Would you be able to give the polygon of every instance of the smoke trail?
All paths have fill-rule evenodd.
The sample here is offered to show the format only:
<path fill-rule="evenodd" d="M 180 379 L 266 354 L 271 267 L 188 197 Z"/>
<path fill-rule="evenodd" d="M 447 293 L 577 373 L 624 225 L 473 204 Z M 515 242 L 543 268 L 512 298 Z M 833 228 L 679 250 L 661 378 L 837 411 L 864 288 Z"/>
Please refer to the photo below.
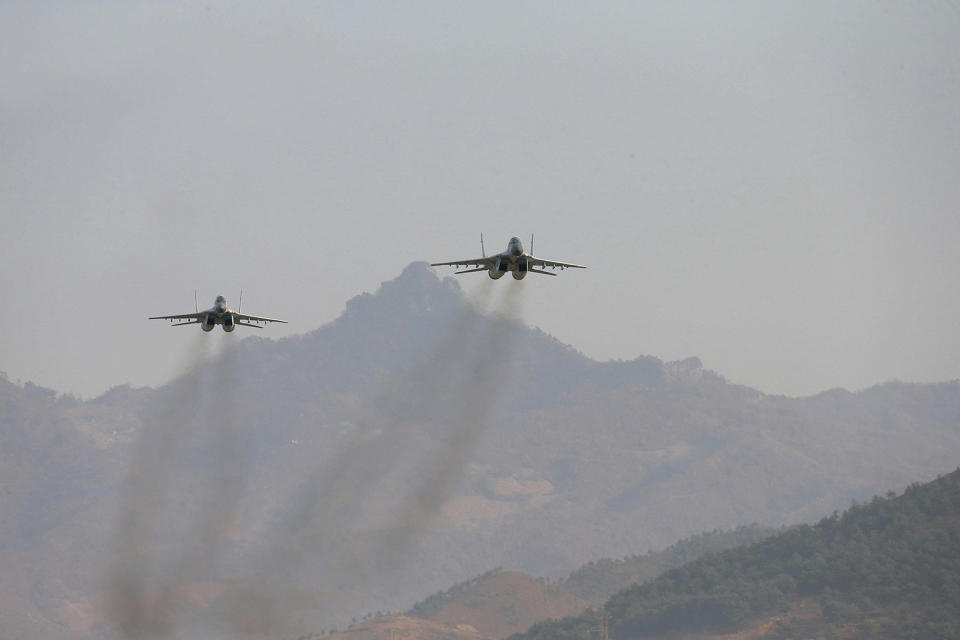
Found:
<path fill-rule="evenodd" d="M 250 570 L 263 593 L 271 593 L 275 601 L 261 603 L 272 611 L 275 618 L 294 619 L 294 602 L 310 595 L 332 606 L 335 601 L 346 607 L 351 594 L 368 585 L 392 565 L 417 533 L 438 513 L 462 467 L 470 444 L 484 425 L 487 408 L 493 404 L 492 366 L 503 353 L 510 337 L 496 330 L 501 323 L 485 314 L 495 285 L 486 278 L 468 304 L 464 303 L 435 342 L 406 371 L 387 377 L 369 392 L 346 443 L 338 447 L 328 463 L 301 482 L 288 506 L 273 524 L 272 544 L 267 545 Z M 410 459 L 402 454 L 421 445 L 425 426 L 442 423 L 449 433 L 438 433 L 428 449 L 429 458 L 412 493 L 399 492 L 399 500 L 387 500 L 388 519 L 376 519 L 371 504 L 398 493 L 391 479 L 403 479 L 403 463 Z M 298 590 L 296 575 L 303 573 L 304 557 L 315 572 L 309 576 L 309 590 Z M 478 391 L 475 380 L 482 380 Z"/>
<path fill-rule="evenodd" d="M 409 370 L 376 385 L 355 425 L 354 434 L 329 463 L 302 481 L 289 507 L 272 528 L 273 534 L 258 543 L 261 553 L 250 560 L 243 579 L 219 584 L 225 591 L 204 614 L 204 631 L 268 634 L 274 636 L 294 627 L 298 611 L 316 607 L 318 598 L 328 601 L 344 599 L 343 583 L 354 589 L 367 585 L 376 574 L 376 567 L 361 561 L 371 549 L 394 545 L 396 534 L 355 537 L 355 526 L 364 519 L 361 506 L 384 485 L 384 479 L 396 464 L 398 453 L 408 447 L 420 424 L 437 416 L 437 404 L 441 404 L 450 378 L 478 348 L 478 326 L 489 321 L 482 313 L 492 293 L 492 281 L 485 281 L 472 299 L 473 305 L 465 304 L 458 310 L 448 328 Z M 199 542 L 183 555 L 165 584 L 180 585 L 191 580 L 214 579 L 216 566 L 215 561 L 225 524 L 235 517 L 235 506 L 242 490 L 245 465 L 234 464 L 240 452 L 231 433 L 214 432 L 220 444 L 211 497 L 218 499 L 199 511 L 194 529 Z M 309 587 L 301 583 L 304 556 L 323 558 L 324 574 L 309 576 Z M 152 610 L 176 609 L 178 603 L 167 588 L 153 605 Z M 154 626 L 153 633 L 169 635 L 176 630 L 169 616 L 154 616 L 167 624 Z M 227 353 L 212 373 L 234 367 Z M 214 378 L 213 398 L 219 398 L 223 379 Z M 230 409 L 213 403 L 214 414 Z M 207 415 L 204 424 L 217 424 L 214 416 Z M 184 630 L 184 620 L 176 618 L 176 629 Z"/>
<path fill-rule="evenodd" d="M 152 573 L 149 560 L 141 551 L 153 543 L 152 528 L 164 497 L 159 489 L 170 472 L 168 463 L 175 455 L 184 431 L 188 426 L 181 416 L 161 422 L 158 418 L 158 407 L 151 407 L 141 427 L 130 468 L 121 489 L 117 529 L 116 551 L 107 576 L 108 595 L 105 612 L 127 638 L 147 637 L 167 634 L 172 626 L 169 597 L 153 589 L 149 579 Z M 208 344 L 199 330 L 189 345 L 179 379 L 172 386 L 178 385 L 188 404 L 195 404 L 197 388 L 184 384 L 187 372 L 194 370 L 205 360 Z M 168 428 L 167 437 L 161 437 L 159 430 L 165 421 Z"/>
<path fill-rule="evenodd" d="M 159 403 L 149 409 L 137 441 L 129 473 L 121 490 L 116 554 L 108 572 L 106 613 L 127 638 L 169 637 L 183 624 L 185 588 L 191 582 L 214 579 L 224 529 L 232 523 L 247 473 L 239 437 L 238 413 L 229 396 L 236 383 L 236 350 L 228 345 L 214 364 L 208 358 L 213 337 L 197 332 L 190 345 L 184 374 L 168 387 Z M 210 474 L 187 478 L 180 467 L 188 469 L 199 459 L 209 461 Z"/>
<path fill-rule="evenodd" d="M 481 436 L 497 406 L 497 397 L 501 386 L 511 382 L 510 370 L 512 366 L 509 356 L 516 339 L 518 327 L 508 323 L 489 321 L 478 342 L 483 346 L 474 364 L 473 373 L 469 380 L 463 380 L 447 400 L 444 415 L 436 416 L 448 431 L 439 439 L 440 445 L 426 465 L 422 480 L 403 502 L 395 521 L 387 525 L 381 532 L 382 542 L 396 550 L 405 550 L 439 512 L 450 495 L 477 440 Z M 499 298 L 495 308 L 497 316 L 514 320 L 523 318 L 521 283 L 511 283 Z"/>
<path fill-rule="evenodd" d="M 409 369 L 377 385 L 368 398 L 365 409 L 356 421 L 353 435 L 331 463 L 308 478 L 302 483 L 287 512 L 275 527 L 280 532 L 294 532 L 315 541 L 322 537 L 376 485 L 381 482 L 384 471 L 393 466 L 398 452 L 406 447 L 418 423 L 423 420 L 452 371 L 463 364 L 477 328 L 484 319 L 480 311 L 486 305 L 492 291 L 492 281 L 488 280 L 479 290 L 472 304 L 465 304 L 456 313 L 446 333 Z M 294 553 L 301 552 L 304 540 L 290 540 Z M 381 426 L 390 423 L 392 428 L 384 430 Z"/>
<path fill-rule="evenodd" d="M 210 374 L 210 395 L 203 404 L 202 418 L 197 435 L 203 456 L 213 459 L 208 485 L 198 487 L 201 503 L 198 511 L 200 516 L 195 522 L 191 536 L 195 542 L 190 554 L 185 554 L 181 569 L 196 574 L 209 573 L 215 563 L 221 543 L 235 519 L 237 506 L 245 488 L 248 468 L 245 451 L 241 445 L 243 430 L 239 408 L 233 395 L 238 383 L 237 346 L 227 343 Z"/>
<path fill-rule="evenodd" d="M 494 409 L 501 384 L 508 383 L 511 364 L 508 356 L 520 328 L 502 318 L 521 318 L 523 296 L 517 283 L 510 282 L 495 304 L 496 317 L 482 313 L 489 305 L 493 283 L 487 279 L 472 304 L 459 310 L 448 332 L 409 369 L 378 387 L 353 441 L 337 457 L 337 461 L 308 482 L 283 526 L 297 529 L 296 542 L 288 546 L 295 556 L 320 550 L 327 555 L 319 582 L 324 597 L 335 600 L 337 595 L 369 585 L 399 567 L 421 532 L 436 518 L 460 477 L 474 443 L 484 430 Z M 389 515 L 370 525 L 362 507 L 378 489 L 390 491 L 386 479 L 402 451 L 426 427 L 431 429 L 431 447 L 414 483 L 388 510 Z M 279 564 L 290 567 L 290 557 Z"/>
<path fill-rule="evenodd" d="M 496 316 L 487 315 L 496 284 L 485 277 L 469 304 L 462 305 L 435 342 L 405 372 L 386 377 L 367 394 L 349 436 L 325 465 L 306 477 L 273 522 L 267 539 L 257 541 L 260 552 L 246 559 L 244 572 L 224 572 L 224 550 L 251 472 L 245 449 L 242 411 L 236 402 L 238 353 L 228 347 L 214 364 L 205 359 L 212 336 L 197 334 L 191 349 L 187 374 L 173 383 L 145 422 L 121 498 L 117 560 L 110 568 L 108 614 L 127 638 L 171 637 L 178 633 L 282 633 L 295 625 L 297 612 L 317 607 L 317 599 L 346 606 L 351 596 L 397 566 L 450 496 L 474 445 L 492 415 L 500 386 L 508 382 L 512 363 L 509 355 L 519 328 L 502 318 L 522 317 L 522 282 L 506 282 L 493 306 Z M 202 614 L 190 617 L 185 585 L 215 581 L 220 594 Z M 412 485 L 403 464 L 411 458 L 400 453 L 420 450 L 421 463 Z M 177 471 L 196 468 L 205 462 L 204 472 L 181 478 Z M 397 478 L 407 478 L 407 491 L 390 485 Z M 321 571 L 305 577 L 304 560 Z M 153 552 L 155 546 L 166 541 L 171 548 Z M 180 521 L 168 524 L 163 516 L 180 516 Z"/>

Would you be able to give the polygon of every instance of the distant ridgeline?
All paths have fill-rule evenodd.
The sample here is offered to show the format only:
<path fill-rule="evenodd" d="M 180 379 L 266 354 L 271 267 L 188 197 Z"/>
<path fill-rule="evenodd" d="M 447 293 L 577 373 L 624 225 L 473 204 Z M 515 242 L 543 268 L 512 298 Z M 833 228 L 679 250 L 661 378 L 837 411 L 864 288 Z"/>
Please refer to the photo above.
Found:
<path fill-rule="evenodd" d="M 649 582 L 620 591 L 607 602 L 602 611 L 589 611 L 579 616 L 539 623 L 526 633 L 513 636 L 513 640 L 589 640 L 605 622 L 613 639 L 660 637 L 671 634 L 726 633 L 751 628 L 751 636 L 778 640 L 797 637 L 844 637 L 936 639 L 960 637 L 960 469 L 925 485 L 913 484 L 900 496 L 877 497 L 865 504 L 855 504 L 841 516 L 835 514 L 813 526 L 799 525 L 756 544 L 708 555 L 670 571 Z"/>
<path fill-rule="evenodd" d="M 701 533 L 682 540 L 661 551 L 651 551 L 645 554 L 628 556 L 621 559 L 605 559 L 589 562 L 570 574 L 568 578 L 552 583 L 585 601 L 602 602 L 617 592 L 633 584 L 651 579 L 671 568 L 676 567 L 711 552 L 729 549 L 759 541 L 778 533 L 777 529 L 751 524 L 728 531 L 719 530 Z M 433 594 L 406 611 L 404 615 L 427 619 L 431 619 L 446 605 L 471 592 L 472 588 L 503 571 L 499 567 L 457 584 L 447 590 Z M 543 584 L 544 578 L 534 578 Z"/>
<path fill-rule="evenodd" d="M 426 619 L 430 619 L 435 615 L 447 604 L 454 601 L 462 594 L 468 592 L 470 588 L 501 572 L 503 568 L 499 567 L 457 584 L 446 590 L 432 595 L 412 607 L 404 615 Z"/>
<path fill-rule="evenodd" d="M 605 559 L 588 563 L 575 571 L 561 583 L 565 588 L 582 599 L 601 602 L 633 584 L 649 580 L 672 568 L 677 567 L 710 553 L 729 549 L 757 542 L 778 533 L 777 529 L 752 524 L 738 527 L 729 531 L 718 530 L 701 533 L 679 541 L 661 551 L 651 551 L 645 554 L 628 556 L 621 560 Z"/>

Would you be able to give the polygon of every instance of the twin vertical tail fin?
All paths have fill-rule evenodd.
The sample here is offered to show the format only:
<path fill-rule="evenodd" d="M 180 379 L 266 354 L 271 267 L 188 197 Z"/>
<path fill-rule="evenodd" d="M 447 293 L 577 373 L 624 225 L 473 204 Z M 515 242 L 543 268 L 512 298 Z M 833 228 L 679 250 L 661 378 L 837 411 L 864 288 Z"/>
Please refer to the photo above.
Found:
<path fill-rule="evenodd" d="M 243 290 L 240 290 L 240 294 L 239 299 L 237 311 L 238 315 L 241 312 L 242 308 L 242 298 Z"/>
<path fill-rule="evenodd" d="M 480 237 L 482 253 L 482 257 L 486 258 L 483 238 L 483 236 L 481 232 Z"/>
<path fill-rule="evenodd" d="M 534 255 L 534 235 L 532 232 L 531 237 L 530 244 L 529 255 L 533 256 Z"/>
<path fill-rule="evenodd" d="M 195 289 L 195 310 L 198 314 L 199 313 L 199 309 L 197 293 L 197 289 Z"/>

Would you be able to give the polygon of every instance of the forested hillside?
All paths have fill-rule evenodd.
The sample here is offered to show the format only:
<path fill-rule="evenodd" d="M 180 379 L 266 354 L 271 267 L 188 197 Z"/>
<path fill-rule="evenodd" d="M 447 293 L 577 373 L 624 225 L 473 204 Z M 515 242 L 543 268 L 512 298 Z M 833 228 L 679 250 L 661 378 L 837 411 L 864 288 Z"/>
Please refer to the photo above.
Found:
<path fill-rule="evenodd" d="M 607 623 L 612 638 L 620 639 L 670 636 L 674 634 L 707 634 L 730 633 L 747 628 L 763 630 L 762 638 L 781 639 L 800 637 L 837 637 L 942 639 L 960 635 L 960 469 L 933 482 L 912 485 L 900 496 L 879 497 L 824 519 L 812 526 L 802 525 L 752 545 L 707 556 L 670 571 L 655 580 L 623 590 L 608 601 L 601 612 L 591 612 L 575 617 L 536 625 L 526 634 L 514 636 L 515 640 L 542 640 L 587 639 L 598 621 Z M 766 618 L 767 624 L 752 624 Z"/>
<path fill-rule="evenodd" d="M 651 551 L 642 555 L 632 555 L 619 559 L 603 559 L 590 562 L 575 571 L 565 580 L 560 583 L 563 587 L 579 597 L 599 604 L 617 592 L 635 583 L 641 583 L 653 578 L 670 569 L 684 564 L 709 553 L 749 544 L 768 538 L 776 533 L 775 529 L 753 525 L 744 525 L 728 531 L 717 530 L 701 533 L 679 541 L 661 551 Z"/>
<path fill-rule="evenodd" d="M 629 585 L 651 579 L 669 568 L 677 566 L 710 552 L 751 543 L 773 535 L 777 530 L 752 525 L 739 527 L 735 530 L 705 532 L 680 541 L 661 551 L 615 559 L 603 559 L 591 562 L 571 573 L 567 579 L 555 581 L 532 577 L 521 572 L 494 569 L 434 594 L 413 606 L 403 615 L 368 616 L 345 630 L 359 636 L 395 624 L 397 629 L 404 628 L 415 638 L 427 637 L 429 631 L 409 628 L 409 619 L 417 618 L 443 624 L 449 629 L 474 629 L 485 637 L 502 638 L 514 633 L 525 631 L 533 623 L 547 618 L 578 614 L 588 607 L 600 605 L 607 597 Z"/>

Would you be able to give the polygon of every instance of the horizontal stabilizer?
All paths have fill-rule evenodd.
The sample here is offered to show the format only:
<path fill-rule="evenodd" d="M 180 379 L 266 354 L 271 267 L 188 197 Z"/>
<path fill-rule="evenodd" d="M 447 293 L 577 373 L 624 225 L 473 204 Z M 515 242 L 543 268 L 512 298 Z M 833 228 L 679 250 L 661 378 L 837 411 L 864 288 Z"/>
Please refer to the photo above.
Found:
<path fill-rule="evenodd" d="M 552 272 L 548 272 L 548 271 L 530 268 L 529 267 L 528 272 L 537 273 L 552 276 L 556 276 L 557 274 Z"/>
<path fill-rule="evenodd" d="M 236 321 L 235 324 L 237 325 L 251 327 L 262 329 L 263 327 L 261 325 Z"/>
<path fill-rule="evenodd" d="M 461 274 L 488 270 L 487 267 L 479 267 L 481 268 L 477 268 L 468 270 L 459 271 L 454 273 L 454 275 L 457 275 Z"/>
<path fill-rule="evenodd" d="M 194 320 L 196 321 L 185 322 L 174 324 L 169 325 L 174 327 L 178 326 L 185 326 L 194 324 L 198 324 L 202 323 L 198 320 Z"/>

